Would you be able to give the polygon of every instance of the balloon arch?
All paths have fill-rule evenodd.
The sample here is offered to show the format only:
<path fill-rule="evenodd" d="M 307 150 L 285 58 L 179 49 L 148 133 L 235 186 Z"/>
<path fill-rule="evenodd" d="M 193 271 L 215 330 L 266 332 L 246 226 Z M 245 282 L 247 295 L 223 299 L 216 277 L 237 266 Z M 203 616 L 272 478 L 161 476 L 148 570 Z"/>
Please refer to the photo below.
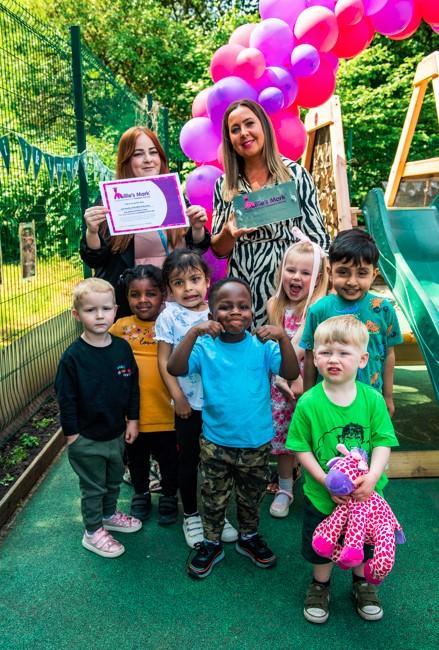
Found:
<path fill-rule="evenodd" d="M 306 130 L 299 116 L 299 109 L 316 107 L 328 100 L 335 90 L 339 58 L 354 58 L 370 45 L 376 33 L 382 34 L 394 40 L 402 40 L 414 34 L 424 19 L 439 34 L 439 0 L 260 0 L 259 5 L 260 23 L 240 25 L 232 34 L 228 43 L 217 50 L 211 59 L 210 68 L 213 85 L 198 93 L 192 103 L 192 118 L 182 127 L 179 142 L 185 155 L 197 164 L 197 168 L 187 176 L 186 189 L 189 201 L 205 206 L 211 219 L 214 184 L 222 172 L 221 124 L 223 115 L 230 103 L 246 98 L 258 101 L 271 116 L 280 152 L 295 161 L 303 154 L 306 142 Z"/>

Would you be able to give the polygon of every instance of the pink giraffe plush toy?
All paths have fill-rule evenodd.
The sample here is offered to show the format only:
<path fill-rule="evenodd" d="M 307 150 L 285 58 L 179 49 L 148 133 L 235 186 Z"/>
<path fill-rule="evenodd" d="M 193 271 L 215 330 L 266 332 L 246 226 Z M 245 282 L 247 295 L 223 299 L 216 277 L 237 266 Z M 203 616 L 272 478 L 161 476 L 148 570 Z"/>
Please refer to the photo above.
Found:
<path fill-rule="evenodd" d="M 365 562 L 364 575 L 369 583 L 378 584 L 389 574 L 394 564 L 395 552 L 395 543 L 405 543 L 405 537 L 400 525 L 385 499 L 374 491 L 367 500 L 360 502 L 352 498 L 347 502 L 336 507 L 334 511 L 319 524 L 314 531 L 312 545 L 318 555 L 329 558 L 344 570 L 360 565 L 364 560 L 363 547 L 364 543 L 374 545 L 374 558 Z M 344 455 L 331 459 L 327 464 L 330 469 L 325 482 L 328 490 L 332 495 L 343 496 L 351 494 L 355 490 L 354 479 L 368 472 L 367 455 L 363 449 L 355 448 L 350 451 L 341 443 L 335 448 Z M 344 535 L 343 545 L 339 541 L 340 535 Z"/>

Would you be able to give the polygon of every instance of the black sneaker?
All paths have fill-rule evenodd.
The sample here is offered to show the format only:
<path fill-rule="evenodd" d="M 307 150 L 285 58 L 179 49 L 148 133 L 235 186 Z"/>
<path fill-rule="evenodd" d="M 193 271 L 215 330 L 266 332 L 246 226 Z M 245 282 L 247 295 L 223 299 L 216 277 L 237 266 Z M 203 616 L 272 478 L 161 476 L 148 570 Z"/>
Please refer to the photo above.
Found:
<path fill-rule="evenodd" d="M 158 506 L 159 517 L 158 518 L 158 524 L 164 526 L 172 524 L 176 522 L 178 517 L 178 500 L 176 496 L 160 496 Z"/>
<path fill-rule="evenodd" d="M 130 515 L 144 521 L 149 518 L 152 509 L 151 496 L 148 492 L 147 494 L 134 494 L 131 502 L 130 511 Z"/>
<path fill-rule="evenodd" d="M 303 613 L 306 620 L 312 623 L 319 624 L 325 623 L 328 619 L 329 615 L 329 608 L 330 590 L 329 585 L 323 585 L 318 583 L 312 582 L 308 588 L 305 599 Z"/>
<path fill-rule="evenodd" d="M 240 534 L 235 547 L 237 552 L 250 558 L 255 565 L 261 568 L 270 568 L 276 565 L 277 561 L 276 557 L 266 544 L 262 537 L 258 533 L 249 539 L 243 539 Z"/>
<path fill-rule="evenodd" d="M 224 552 L 221 544 L 214 544 L 207 541 L 202 541 L 196 548 L 196 553 L 192 559 L 188 567 L 188 574 L 194 578 L 205 578 L 210 574 L 214 566 L 219 562 L 224 559 Z"/>

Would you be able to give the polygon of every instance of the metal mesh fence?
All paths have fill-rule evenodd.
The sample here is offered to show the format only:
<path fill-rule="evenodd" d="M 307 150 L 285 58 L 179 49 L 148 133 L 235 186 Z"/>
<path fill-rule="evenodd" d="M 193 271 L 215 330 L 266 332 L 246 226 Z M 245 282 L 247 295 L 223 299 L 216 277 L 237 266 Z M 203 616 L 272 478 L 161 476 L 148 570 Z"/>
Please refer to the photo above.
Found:
<path fill-rule="evenodd" d="M 38 395 L 52 383 L 60 354 L 77 334 L 77 329 L 69 313 L 71 289 L 84 275 L 78 252 L 82 219 L 79 193 L 78 170 L 82 160 L 85 166 L 90 201 L 97 197 L 99 180 L 112 177 L 117 141 L 124 130 L 135 124 L 147 124 L 158 129 L 160 138 L 165 142 L 163 111 L 153 103 L 150 95 L 142 101 L 96 60 L 86 46 L 82 46 L 82 61 L 87 155 L 76 151 L 76 127 L 72 81 L 71 49 L 68 35 L 63 39 L 13 0 L 0 1 L 0 331 L 0 432 L 13 426 L 14 418 Z"/>

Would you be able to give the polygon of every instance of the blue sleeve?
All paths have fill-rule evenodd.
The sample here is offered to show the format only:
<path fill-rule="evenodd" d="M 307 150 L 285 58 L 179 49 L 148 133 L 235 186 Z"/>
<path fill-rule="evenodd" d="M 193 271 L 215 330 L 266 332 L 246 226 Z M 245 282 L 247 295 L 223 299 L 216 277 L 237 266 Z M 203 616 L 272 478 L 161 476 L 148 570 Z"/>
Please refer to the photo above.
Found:
<path fill-rule="evenodd" d="M 281 363 L 281 359 L 280 348 L 278 343 L 273 341 L 269 341 L 264 344 L 264 349 L 267 369 L 269 369 L 273 374 L 278 375 L 280 370 Z"/>
<path fill-rule="evenodd" d="M 201 345 L 199 341 L 197 341 L 194 346 L 189 358 L 188 363 L 188 370 L 187 375 L 195 374 L 201 374 L 201 355 L 202 351 L 201 349 Z"/>

